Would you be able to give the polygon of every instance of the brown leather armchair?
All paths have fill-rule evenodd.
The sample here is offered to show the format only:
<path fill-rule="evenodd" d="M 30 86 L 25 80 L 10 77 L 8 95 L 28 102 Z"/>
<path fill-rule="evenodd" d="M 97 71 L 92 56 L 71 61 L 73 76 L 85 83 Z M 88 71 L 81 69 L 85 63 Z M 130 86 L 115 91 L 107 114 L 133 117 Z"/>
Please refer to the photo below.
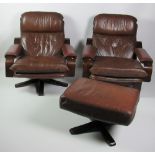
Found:
<path fill-rule="evenodd" d="M 47 83 L 67 87 L 69 84 L 65 83 L 51 79 L 52 78 L 72 77 L 75 73 L 75 69 L 76 55 L 73 49 L 70 45 L 70 39 L 65 39 L 64 30 L 64 24 L 63 17 L 61 14 L 54 12 L 27 12 L 22 15 L 20 20 L 21 38 L 15 38 L 14 43 L 9 49 L 5 55 L 6 59 L 6 77 L 15 77 L 30 78 L 31 80 L 17 84 L 16 83 L 15 87 L 21 87 L 26 86 L 30 84 L 35 84 L 38 95 L 44 95 L 44 83 Z"/>
<path fill-rule="evenodd" d="M 142 47 L 142 43 L 136 40 L 137 26 L 137 20 L 135 17 L 127 15 L 107 14 L 99 14 L 94 18 L 93 29 L 93 34 L 92 38 L 87 38 L 87 44 L 83 52 L 83 77 L 89 77 L 93 79 L 104 81 L 121 84 L 121 85 L 134 86 L 141 86 L 142 81 L 147 81 L 148 83 L 151 79 L 153 59 L 149 55 Z"/>

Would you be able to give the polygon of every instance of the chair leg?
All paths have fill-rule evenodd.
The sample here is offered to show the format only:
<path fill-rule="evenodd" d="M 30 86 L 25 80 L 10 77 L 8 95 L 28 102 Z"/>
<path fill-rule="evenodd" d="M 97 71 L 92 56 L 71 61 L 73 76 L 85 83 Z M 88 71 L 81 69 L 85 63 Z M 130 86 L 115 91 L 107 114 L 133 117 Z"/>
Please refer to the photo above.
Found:
<path fill-rule="evenodd" d="M 76 127 L 70 129 L 70 133 L 73 135 L 85 133 L 96 131 L 97 131 L 101 132 L 103 137 L 105 141 L 109 146 L 113 146 L 117 144 L 116 143 L 105 127 L 109 125 L 108 123 L 104 123 L 99 121 L 92 121 L 92 122 Z"/>
<path fill-rule="evenodd" d="M 35 87 L 36 85 L 36 91 L 39 96 L 43 96 L 44 94 L 44 81 L 42 80 L 37 80 L 36 83 Z"/>
<path fill-rule="evenodd" d="M 114 140 L 107 130 L 104 126 L 101 126 L 100 125 L 99 130 L 101 133 L 106 143 L 110 146 L 115 146 L 116 144 L 115 140 Z"/>
<path fill-rule="evenodd" d="M 33 84 L 37 81 L 35 79 L 31 79 L 31 80 L 26 81 L 16 84 L 15 83 L 15 88 L 23 87 L 27 86 L 31 84 Z"/>
<path fill-rule="evenodd" d="M 50 84 L 55 85 L 56 85 L 64 87 L 67 87 L 69 85 L 67 83 L 59 81 L 52 79 L 48 79 L 43 82 Z"/>
<path fill-rule="evenodd" d="M 15 83 L 15 88 L 17 88 L 27 86 L 31 84 L 35 84 L 37 94 L 40 96 L 43 96 L 44 94 L 44 83 L 45 83 L 61 86 L 66 87 L 69 85 L 66 83 L 62 82 L 51 79 L 41 79 L 43 80 L 39 79 L 32 79 L 30 80 L 16 84 Z"/>
<path fill-rule="evenodd" d="M 92 131 L 97 131 L 96 124 L 96 122 L 94 121 L 91 122 L 83 125 L 81 125 L 77 127 L 72 128 L 70 129 L 70 133 L 73 135 L 85 133 L 94 132 Z"/>

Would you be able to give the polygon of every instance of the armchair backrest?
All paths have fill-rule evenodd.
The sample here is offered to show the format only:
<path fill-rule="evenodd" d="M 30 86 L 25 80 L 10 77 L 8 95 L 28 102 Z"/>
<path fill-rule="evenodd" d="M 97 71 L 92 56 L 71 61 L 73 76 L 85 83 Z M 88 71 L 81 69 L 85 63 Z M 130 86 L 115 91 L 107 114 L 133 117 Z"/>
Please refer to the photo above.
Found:
<path fill-rule="evenodd" d="M 58 55 L 61 53 L 60 50 L 64 43 L 64 24 L 63 17 L 61 14 L 54 12 L 25 12 L 27 13 L 22 14 L 20 22 L 21 34 L 21 43 L 25 52 L 25 55 L 34 56 L 49 56 Z"/>
<path fill-rule="evenodd" d="M 97 55 L 100 56 L 112 56 L 117 57 L 132 58 L 133 56 L 134 49 L 136 42 L 137 24 L 137 20 L 135 17 L 127 15 L 106 14 L 105 14 L 99 14 L 94 18 L 93 31 L 93 46 L 95 46 L 98 50 Z"/>

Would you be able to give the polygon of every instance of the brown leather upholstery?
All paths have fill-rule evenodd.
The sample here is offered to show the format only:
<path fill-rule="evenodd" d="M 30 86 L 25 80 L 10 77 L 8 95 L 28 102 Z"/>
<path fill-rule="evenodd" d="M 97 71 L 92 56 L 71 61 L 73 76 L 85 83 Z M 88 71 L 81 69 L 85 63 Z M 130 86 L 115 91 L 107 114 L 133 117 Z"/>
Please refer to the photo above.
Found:
<path fill-rule="evenodd" d="M 116 124 L 129 125 L 133 119 L 134 116 L 136 111 L 136 107 L 139 99 L 139 90 L 137 89 L 119 86 L 114 84 L 106 83 L 94 80 L 83 78 L 81 78 L 73 83 L 69 88 L 65 90 L 65 91 L 61 97 L 60 103 L 60 107 L 62 108 L 70 111 L 90 118 L 93 119 Z"/>
<path fill-rule="evenodd" d="M 23 47 L 25 51 L 25 55 L 34 56 L 49 56 L 60 55 L 62 46 L 63 46 L 64 42 L 64 34 L 62 33 L 22 33 L 22 37 L 21 42 Z"/>
<path fill-rule="evenodd" d="M 46 12 L 26 12 L 28 13 L 24 13 L 21 17 L 21 43 L 25 51 L 26 56 L 27 55 L 34 56 L 51 56 L 60 54 L 61 51 L 60 51 L 64 43 L 64 24 L 63 17 L 61 14 L 53 12 L 52 13 Z"/>
<path fill-rule="evenodd" d="M 106 35 L 94 34 L 93 37 L 93 46 L 97 48 L 97 56 L 107 56 L 118 57 L 131 58 L 133 57 L 135 42 L 135 37 L 131 36 L 110 36 Z"/>
<path fill-rule="evenodd" d="M 34 74 L 39 73 L 41 74 L 46 73 L 64 73 L 69 71 L 69 69 L 65 63 L 65 61 L 63 57 L 54 56 L 50 57 L 39 57 L 41 56 L 33 57 L 26 56 L 21 59 L 19 59 L 12 65 L 10 69 L 17 73 L 21 73 L 19 74 L 24 73 Z"/>
<path fill-rule="evenodd" d="M 63 17 L 60 13 L 54 12 L 25 12 L 27 13 L 23 13 L 21 17 L 21 31 L 24 32 L 55 32 L 63 32 L 64 30 L 64 24 Z"/>
<path fill-rule="evenodd" d="M 125 15 L 121 15 L 103 14 L 99 14 L 94 18 L 93 37 L 93 44 L 98 50 L 97 55 L 102 56 L 114 56 L 119 57 L 132 58 L 134 50 L 134 48 L 136 40 L 137 25 L 136 21 L 137 21 L 134 17 Z"/>
<path fill-rule="evenodd" d="M 87 45 L 84 49 L 83 54 L 83 58 L 89 58 L 94 59 L 96 55 L 97 49 L 96 48 L 89 45 Z"/>
<path fill-rule="evenodd" d="M 150 55 L 146 52 L 147 51 L 141 48 L 137 48 L 136 47 L 135 52 L 137 56 L 140 61 L 141 62 L 145 65 L 147 66 L 151 66 L 153 64 L 153 60 Z"/>
<path fill-rule="evenodd" d="M 95 79 L 99 79 L 103 81 L 107 81 L 111 82 L 118 83 L 122 80 L 122 82 L 126 81 L 127 83 L 133 81 L 133 82 L 138 81 L 150 81 L 152 72 L 152 63 L 153 63 L 152 59 L 142 47 L 142 42 L 137 42 L 136 38 L 137 28 L 137 19 L 134 17 L 129 15 L 111 14 L 100 14 L 95 16 L 93 26 L 93 32 L 92 39 L 89 38 L 86 46 L 87 48 L 88 44 L 90 49 L 96 48 L 95 54 L 91 50 L 87 50 L 87 52 L 83 51 L 83 76 L 88 77 L 92 77 Z M 138 60 L 132 60 L 136 58 Z"/>
<path fill-rule="evenodd" d="M 20 19 L 21 36 L 18 40 L 18 44 L 13 45 L 6 54 L 6 76 L 10 77 L 15 76 L 19 77 L 18 74 L 23 77 L 33 77 L 40 78 L 38 77 L 44 78 L 42 77 L 48 78 L 48 74 L 51 78 L 51 74 L 56 75 L 57 79 L 60 73 L 60 77 L 67 76 L 74 76 L 75 72 L 75 67 L 76 55 L 73 48 L 69 45 L 70 41 L 68 38 L 68 44 L 65 44 L 64 25 L 63 17 L 60 13 L 52 12 L 27 12 L 23 13 Z M 65 50 L 65 55 L 64 52 L 64 47 L 68 47 Z M 17 61 L 14 59 L 17 58 Z"/>
<path fill-rule="evenodd" d="M 111 14 L 98 14 L 94 19 L 94 27 L 93 29 L 94 33 L 101 34 L 119 35 L 135 35 L 137 30 L 137 23 L 136 25 L 137 19 L 135 17 L 127 15 Z"/>
<path fill-rule="evenodd" d="M 14 44 L 16 45 L 12 45 L 8 50 L 6 55 L 5 53 L 5 56 L 6 58 L 10 56 L 15 57 L 19 56 L 20 54 L 21 56 L 22 46 L 18 44 Z"/>
<path fill-rule="evenodd" d="M 142 65 L 136 60 L 123 58 L 107 57 L 96 57 L 93 67 L 90 68 L 90 70 L 91 74 L 95 75 L 111 77 L 116 77 L 137 78 L 143 78 L 147 77 L 147 74 L 143 69 Z"/>
<path fill-rule="evenodd" d="M 75 55 L 73 47 L 68 44 L 64 44 L 62 48 L 62 52 L 64 57 L 67 58 L 69 56 L 71 56 L 73 59 L 76 58 L 76 53 Z"/>

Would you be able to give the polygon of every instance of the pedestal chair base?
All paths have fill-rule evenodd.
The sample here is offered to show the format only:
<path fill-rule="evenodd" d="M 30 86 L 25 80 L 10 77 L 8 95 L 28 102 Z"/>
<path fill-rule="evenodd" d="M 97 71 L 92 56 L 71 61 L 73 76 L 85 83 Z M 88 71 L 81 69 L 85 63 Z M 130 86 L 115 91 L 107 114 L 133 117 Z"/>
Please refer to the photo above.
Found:
<path fill-rule="evenodd" d="M 110 146 L 115 146 L 116 144 L 115 140 L 114 140 L 107 130 L 106 127 L 111 126 L 111 124 L 105 123 L 98 121 L 92 121 L 92 122 L 76 127 L 70 129 L 70 133 L 73 135 L 86 133 L 98 131 L 101 132 L 102 135 L 106 143 Z"/>
<path fill-rule="evenodd" d="M 67 83 L 62 82 L 51 79 L 42 79 L 44 80 L 38 79 L 32 79 L 27 81 L 26 81 L 16 84 L 15 83 L 15 88 L 23 87 L 33 84 L 35 85 L 37 94 L 40 96 L 43 96 L 44 94 L 44 83 L 55 85 L 65 87 L 69 86 L 68 85 Z"/>

